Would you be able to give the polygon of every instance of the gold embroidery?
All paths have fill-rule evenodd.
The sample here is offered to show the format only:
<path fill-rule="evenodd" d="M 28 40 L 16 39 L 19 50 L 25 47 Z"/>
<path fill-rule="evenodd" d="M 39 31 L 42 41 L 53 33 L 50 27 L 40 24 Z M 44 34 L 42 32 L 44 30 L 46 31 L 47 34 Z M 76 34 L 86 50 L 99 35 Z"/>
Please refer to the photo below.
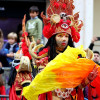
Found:
<path fill-rule="evenodd" d="M 56 27 L 55 33 L 58 33 L 65 32 L 69 34 L 71 34 L 71 29 L 70 28 L 66 29 L 66 31 L 60 27 L 58 27 L 57 29 Z"/>

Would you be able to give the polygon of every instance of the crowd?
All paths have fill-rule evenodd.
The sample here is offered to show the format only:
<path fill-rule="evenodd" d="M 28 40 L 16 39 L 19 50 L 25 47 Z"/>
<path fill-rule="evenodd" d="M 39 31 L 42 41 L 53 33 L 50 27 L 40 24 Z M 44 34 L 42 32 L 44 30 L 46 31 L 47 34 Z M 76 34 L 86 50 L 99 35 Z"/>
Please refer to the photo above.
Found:
<path fill-rule="evenodd" d="M 4 68 L 5 67 L 11 67 L 11 63 L 14 59 L 14 55 L 19 49 L 19 44 L 22 40 L 23 39 L 22 32 L 23 34 L 22 29 L 18 34 L 18 35 L 17 37 L 17 33 L 13 32 L 9 33 L 7 37 L 8 42 L 3 45 L 0 51 L 0 60 Z M 42 21 L 38 18 L 39 10 L 37 6 L 33 6 L 31 7 L 30 7 L 29 11 L 30 17 L 31 19 L 27 21 L 26 26 L 26 30 L 29 34 L 28 33 L 30 40 L 31 42 L 32 40 L 32 38 L 33 36 L 37 44 L 40 44 L 42 36 Z M 0 34 L 3 34 L 2 31 L 3 30 L 0 30 Z M 20 40 L 18 44 L 17 42 L 19 36 L 19 40 Z M 3 37 L 2 38 L 3 40 Z"/>
<path fill-rule="evenodd" d="M 21 53 L 23 55 L 25 55 L 24 50 L 28 49 L 26 48 L 25 47 L 23 51 L 23 47 L 22 49 L 23 44 L 28 47 L 27 42 L 25 45 L 26 37 L 24 36 L 27 36 L 27 40 L 28 38 L 30 42 L 34 42 L 33 41 L 34 38 L 35 42 L 37 45 L 41 43 L 42 33 L 42 21 L 38 18 L 39 12 L 39 10 L 37 6 L 31 6 L 29 10 L 30 19 L 26 22 L 26 32 L 29 34 L 23 33 L 23 30 L 20 31 L 17 37 L 17 33 L 14 32 L 8 33 L 7 37 L 7 41 L 6 43 L 2 42 L 4 41 L 3 37 L 3 33 L 1 29 L 0 30 L 0 38 L 1 36 L 0 43 L 1 48 L 0 53 L 0 94 L 4 95 L 6 94 L 5 91 L 4 83 L 2 79 L 2 75 L 1 74 L 5 71 L 1 68 L 4 67 L 10 67 L 13 72 L 15 69 L 11 68 L 17 66 L 18 66 L 20 62 L 19 62 Z M 48 41 L 46 46 L 39 51 L 38 51 L 37 55 L 41 56 L 42 54 L 43 53 L 47 51 L 48 46 L 52 47 L 51 48 L 50 59 L 48 60 L 52 60 L 57 54 L 60 54 L 57 52 L 62 52 L 69 43 L 70 46 L 73 47 L 74 47 L 74 45 L 72 41 L 70 36 L 65 34 L 61 34 L 63 33 L 52 36 L 51 40 Z M 100 65 L 99 60 L 100 62 L 100 55 L 99 51 L 93 51 L 94 55 L 93 60 L 94 62 Z M 46 64 L 45 60 L 49 58 L 44 57 L 40 62 L 37 56 L 36 64 L 38 65 L 42 63 Z M 91 43 L 89 47 L 92 51 L 93 50 L 94 42 L 99 39 L 95 38 L 93 38 Z M 65 40 L 62 47 L 61 41 L 63 40 L 59 39 L 63 37 L 64 39 L 68 39 L 68 37 L 70 41 L 69 42 Z M 20 90 L 22 89 L 22 87 L 29 85 L 30 82 L 26 83 L 28 84 L 23 84 L 21 88 L 20 85 L 18 88 L 20 87 Z M 54 48 L 53 45 L 55 45 L 54 43 L 57 43 L 58 46 L 59 44 L 58 48 L 52 49 Z M 39 67 L 39 73 L 42 70 L 44 65 L 43 65 Z M 20 92 L 22 91 L 16 90 L 16 94 L 19 95 L 22 93 Z M 14 77 L 15 79 L 11 81 L 15 81 L 16 79 L 16 78 L 18 75 L 16 70 L 16 74 L 16 75 L 14 74 L 16 77 Z M 87 98 L 87 94 L 86 93 L 87 91 L 85 87 L 85 93 L 84 93 L 86 98 L 85 99 Z M 61 18 L 65 20 L 65 15 L 64 17 L 62 13 L 61 15 Z M 34 70 L 34 68 L 32 68 L 32 72 L 35 73 L 36 73 L 37 70 Z M 26 71 L 26 75 L 29 74 L 30 78 L 28 81 L 32 80 L 31 79 L 30 73 L 27 73 Z M 18 83 L 11 84 L 13 83 L 9 84 L 13 87 L 13 86 Z M 13 65 L 14 61 L 15 61 L 17 65 Z M 43 52 L 40 53 L 38 53 L 44 49 L 45 49 Z M 18 38 L 19 36 L 19 43 L 17 42 Z M 16 53 L 18 53 L 19 54 L 17 58 Z M 30 58 L 31 63 L 32 62 L 32 58 Z M 56 42 L 55 42 L 55 38 L 58 41 Z M 46 95 L 50 95 L 48 92 Z M 45 95 L 41 95 L 40 98 L 43 96 Z M 24 60 L 28 58 L 23 58 Z M 35 77 L 34 73 L 33 76 L 34 77 Z M 65 27 L 66 29 L 66 26 L 62 26 Z M 30 64 L 31 66 L 33 65 L 31 64 Z M 69 21 L 68 23 L 70 23 Z M 24 39 L 24 43 L 23 41 Z M 66 43 L 68 42 L 68 44 Z M 3 100 L 2 98 L 1 100 Z M 40 100 L 42 100 L 41 98 Z M 24 26 L 24 23 L 23 24 Z M 17 70 L 17 67 L 16 69 Z"/>
<path fill-rule="evenodd" d="M 4 42 L 3 32 L 1 28 L 0 30 L 0 94 L 2 95 L 6 95 L 6 93 L 3 78 L 2 80 L 2 76 L 1 74 L 5 71 L 1 68 L 4 67 L 10 67 L 12 71 L 12 67 L 15 66 L 15 63 L 18 62 L 18 61 L 20 57 L 19 56 L 21 55 L 17 55 L 16 57 L 16 53 L 20 51 L 23 39 L 24 39 L 23 31 L 21 29 L 19 33 L 12 32 L 8 33 L 7 38 L 7 42 Z M 39 10 L 37 6 L 33 6 L 29 8 L 30 21 L 29 19 L 26 23 L 26 31 L 28 32 L 28 36 L 30 40 L 31 42 L 32 40 L 32 36 L 35 39 L 36 43 L 36 44 L 40 44 L 41 43 L 42 33 L 42 21 L 38 18 Z M 3 100 L 3 98 L 0 99 Z M 5 97 L 4 100 L 6 100 Z M 19 43 L 18 41 L 19 39 Z M 16 59 L 18 60 L 15 60 Z"/>

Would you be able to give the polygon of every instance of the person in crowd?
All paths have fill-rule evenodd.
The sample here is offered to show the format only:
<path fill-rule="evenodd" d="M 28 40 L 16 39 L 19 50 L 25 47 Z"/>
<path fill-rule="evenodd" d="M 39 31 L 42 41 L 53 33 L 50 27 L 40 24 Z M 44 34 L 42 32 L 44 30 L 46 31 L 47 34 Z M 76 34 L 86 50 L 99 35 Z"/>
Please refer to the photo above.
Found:
<path fill-rule="evenodd" d="M 3 36 L 3 32 L 0 28 L 0 62 L 1 62 L 3 67 L 8 67 L 9 65 L 6 58 L 3 54 L 4 51 L 3 51 L 5 47 L 4 42 Z"/>
<path fill-rule="evenodd" d="M 9 64 L 13 61 L 14 57 L 13 59 L 14 55 L 14 53 L 16 53 L 19 49 L 19 47 L 17 43 L 17 34 L 13 32 L 12 32 L 8 34 L 8 41 L 4 46 L 1 53 L 2 56 L 6 57 L 9 67 L 10 65 Z"/>
<path fill-rule="evenodd" d="M 21 30 L 18 35 L 19 35 L 19 41 L 20 43 L 23 39 L 22 33 L 23 34 L 22 30 Z"/>
<path fill-rule="evenodd" d="M 33 6 L 31 7 L 30 7 L 29 11 L 30 17 L 31 19 L 27 21 L 26 26 L 26 30 L 29 34 L 30 41 L 32 41 L 32 38 L 33 36 L 37 44 L 40 44 L 42 36 L 42 21 L 38 18 L 39 12 L 39 10 L 37 6 Z"/>
<path fill-rule="evenodd" d="M 94 62 L 100 65 L 99 60 L 100 62 L 100 53 L 97 51 L 93 51 L 94 55 L 93 60 Z"/>

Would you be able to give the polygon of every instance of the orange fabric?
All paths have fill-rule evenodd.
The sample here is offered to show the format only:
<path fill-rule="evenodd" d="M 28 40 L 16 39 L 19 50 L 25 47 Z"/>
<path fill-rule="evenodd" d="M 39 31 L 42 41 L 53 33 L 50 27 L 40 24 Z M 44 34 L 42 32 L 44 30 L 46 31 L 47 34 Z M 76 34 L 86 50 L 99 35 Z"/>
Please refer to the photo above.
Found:
<path fill-rule="evenodd" d="M 51 71 L 54 72 L 56 75 L 56 81 L 62 83 L 62 88 L 64 88 L 68 87 L 69 84 L 71 88 L 71 84 L 73 84 L 73 88 L 74 87 L 78 86 L 75 84 L 80 84 L 82 81 L 83 78 L 84 80 L 93 69 L 95 64 L 92 60 L 84 59 L 86 58 L 82 58 L 77 60 L 75 61 L 77 62 L 73 62 L 70 64 L 64 64 L 60 65 L 61 67 L 56 68 Z M 75 82 L 70 84 L 65 82 L 69 82 L 70 79 L 71 82 Z M 77 81 L 77 77 L 81 79 L 79 79 Z"/>

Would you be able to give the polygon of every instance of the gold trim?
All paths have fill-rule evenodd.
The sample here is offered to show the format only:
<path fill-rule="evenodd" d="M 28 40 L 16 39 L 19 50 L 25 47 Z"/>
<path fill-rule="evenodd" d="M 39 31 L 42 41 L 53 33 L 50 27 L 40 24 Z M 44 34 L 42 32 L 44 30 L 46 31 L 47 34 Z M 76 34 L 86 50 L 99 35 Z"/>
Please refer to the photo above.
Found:
<path fill-rule="evenodd" d="M 20 89 L 16 88 L 16 91 L 23 90 L 21 89 Z"/>
<path fill-rule="evenodd" d="M 62 33 L 63 32 L 71 35 L 71 29 L 69 28 L 66 29 L 66 31 L 60 27 L 58 27 L 57 29 L 56 27 L 55 33 L 57 34 L 58 33 Z"/>
<path fill-rule="evenodd" d="M 31 83 L 31 81 L 25 81 L 20 84 L 23 85 L 23 84 L 28 82 Z"/>
<path fill-rule="evenodd" d="M 36 46 L 35 45 L 33 41 L 30 45 L 29 50 L 29 52 L 33 58 L 40 59 L 45 57 L 49 54 L 47 53 L 43 54 L 40 56 L 37 55 L 33 52 L 35 52 L 40 48 L 44 46 L 43 44 L 40 44 Z"/>

